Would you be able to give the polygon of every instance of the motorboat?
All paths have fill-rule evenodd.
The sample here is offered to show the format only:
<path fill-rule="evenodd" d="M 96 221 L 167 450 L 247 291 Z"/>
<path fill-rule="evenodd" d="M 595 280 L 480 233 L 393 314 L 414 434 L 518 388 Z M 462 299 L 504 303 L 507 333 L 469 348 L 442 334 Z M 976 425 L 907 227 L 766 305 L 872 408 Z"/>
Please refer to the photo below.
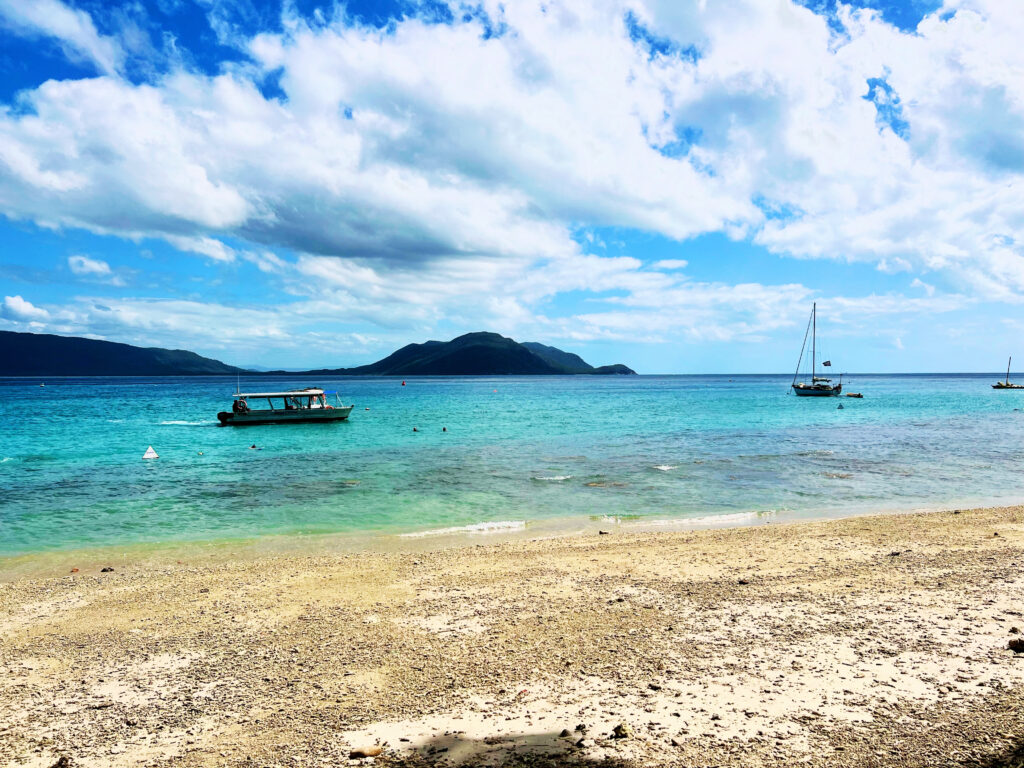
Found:
<path fill-rule="evenodd" d="M 336 391 L 329 392 L 319 388 L 305 388 L 305 389 L 277 392 L 235 393 L 231 411 L 218 412 L 217 417 L 221 426 L 300 423 L 317 423 L 345 421 L 355 406 L 341 404 Z M 329 403 L 327 395 L 335 395 L 336 404 Z"/>

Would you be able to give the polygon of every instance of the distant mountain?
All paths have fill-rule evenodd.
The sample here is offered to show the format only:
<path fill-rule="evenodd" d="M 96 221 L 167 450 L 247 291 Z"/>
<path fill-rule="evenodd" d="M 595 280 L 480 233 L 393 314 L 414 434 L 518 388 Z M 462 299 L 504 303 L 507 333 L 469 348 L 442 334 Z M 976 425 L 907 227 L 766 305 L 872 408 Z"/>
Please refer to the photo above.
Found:
<path fill-rule="evenodd" d="M 188 351 L 138 347 L 126 344 L 76 337 L 0 331 L 0 376 L 122 376 L 203 375 L 228 374 L 244 372 L 240 369 Z"/>
<path fill-rule="evenodd" d="M 296 371 L 241 369 L 188 351 L 138 347 L 126 344 L 76 337 L 0 331 L 0 376 L 122 376 L 219 375 L 243 373 L 278 374 L 382 375 L 405 376 L 428 375 L 546 375 L 569 374 L 636 374 L 623 364 L 594 368 L 577 355 L 535 342 L 520 343 L 495 333 L 481 332 L 467 334 L 447 342 L 435 341 L 407 345 L 374 364 L 348 368 Z"/>
<path fill-rule="evenodd" d="M 524 375 L 591 374 L 636 374 L 630 368 L 620 364 L 595 368 L 574 354 L 534 342 L 520 343 L 495 333 L 475 331 L 447 342 L 433 341 L 407 345 L 381 360 L 371 364 L 352 368 L 324 369 L 308 372 L 313 374 L 414 376 L 419 375 Z"/>
<path fill-rule="evenodd" d="M 578 355 L 536 342 L 522 342 L 522 345 L 550 364 L 568 373 L 591 373 L 596 369 L 586 362 Z"/>

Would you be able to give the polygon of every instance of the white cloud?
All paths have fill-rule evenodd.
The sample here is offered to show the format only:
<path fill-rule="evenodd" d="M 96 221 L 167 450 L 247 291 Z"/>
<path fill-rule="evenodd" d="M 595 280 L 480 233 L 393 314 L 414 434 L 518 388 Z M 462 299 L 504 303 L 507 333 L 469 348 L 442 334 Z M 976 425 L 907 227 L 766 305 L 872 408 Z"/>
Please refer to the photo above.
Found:
<path fill-rule="evenodd" d="M 0 0 L 0 23 L 18 33 L 24 35 L 50 37 L 58 40 L 69 58 L 90 61 L 104 74 L 114 74 L 119 70 L 124 58 L 119 44 L 113 39 L 100 35 L 88 13 L 82 10 L 72 8 L 59 0 Z"/>
<path fill-rule="evenodd" d="M 938 313 L 980 298 L 1024 301 L 1024 50 L 1024 16 L 998 0 L 956 1 L 908 35 L 885 23 L 876 12 L 837 6 L 844 34 L 835 34 L 824 17 L 788 0 L 744 0 L 731 4 L 683 0 L 568 0 L 552 5 L 487 0 L 482 7 L 501 34 L 486 35 L 480 16 L 448 25 L 407 18 L 383 31 L 358 25 L 336 10 L 333 18 L 302 19 L 287 5 L 280 30 L 246 38 L 221 2 L 206 5 L 222 42 L 246 49 L 253 61 L 224 67 L 216 77 L 180 66 L 144 84 L 113 77 L 48 82 L 25 94 L 19 109 L 0 109 L 0 210 L 9 217 L 130 237 L 156 237 L 217 262 L 250 262 L 297 299 L 286 309 L 304 322 L 343 319 L 389 329 L 442 323 L 517 327 L 581 338 L 674 335 L 751 340 L 795 319 L 816 292 L 804 285 L 729 284 L 688 280 L 682 258 L 644 263 L 637 255 L 601 256 L 586 252 L 603 246 L 593 228 L 633 228 L 681 240 L 711 231 L 749 239 L 783 255 L 868 261 L 884 272 L 939 273 L 959 292 L 944 296 L 922 282 L 926 297 L 866 296 L 835 301 L 836 323 L 909 309 Z M 52 1 L 56 16 L 78 20 L 51 32 L 30 5 L 0 0 L 6 23 L 58 37 L 108 72 L 117 72 L 119 54 L 85 14 Z M 199 309 L 173 303 L 120 305 L 116 314 L 80 309 L 80 319 L 148 330 L 143 308 L 171 329 L 171 310 L 194 322 Z M 591 293 L 594 311 L 562 318 L 549 306 L 559 293 Z M 676 51 L 650 50 L 625 21 L 629 14 L 655 35 L 677 43 Z M 259 86 L 273 72 L 285 98 L 264 97 Z M 272 314 L 268 326 L 294 332 L 295 326 Z"/>
<path fill-rule="evenodd" d="M 114 273 L 109 264 L 103 260 L 95 259 L 81 255 L 73 255 L 68 258 L 68 265 L 72 273 L 90 282 L 103 283 L 118 287 L 123 287 L 127 284 L 122 276 Z"/>
<path fill-rule="evenodd" d="M 111 274 L 111 268 L 106 262 L 79 255 L 73 255 L 68 258 L 68 265 L 72 272 L 77 275 L 107 276 Z"/>
<path fill-rule="evenodd" d="M 44 309 L 35 306 L 30 302 L 26 300 L 19 295 L 4 297 L 2 308 L 4 317 L 12 320 L 25 322 L 44 321 L 50 319 L 50 314 Z"/>
<path fill-rule="evenodd" d="M 215 261 L 226 262 L 231 262 L 235 260 L 235 251 L 218 239 L 207 237 L 187 237 L 171 235 L 165 235 L 164 239 L 180 251 L 194 253 L 205 256 Z"/>
<path fill-rule="evenodd" d="M 244 252 L 241 257 L 258 267 L 257 268 L 264 273 L 281 273 L 288 267 L 288 263 L 272 252 L 266 251 L 258 252 Z"/>
<path fill-rule="evenodd" d="M 924 282 L 918 278 L 914 278 L 911 283 L 911 287 L 922 289 L 929 298 L 935 295 L 935 286 Z"/>

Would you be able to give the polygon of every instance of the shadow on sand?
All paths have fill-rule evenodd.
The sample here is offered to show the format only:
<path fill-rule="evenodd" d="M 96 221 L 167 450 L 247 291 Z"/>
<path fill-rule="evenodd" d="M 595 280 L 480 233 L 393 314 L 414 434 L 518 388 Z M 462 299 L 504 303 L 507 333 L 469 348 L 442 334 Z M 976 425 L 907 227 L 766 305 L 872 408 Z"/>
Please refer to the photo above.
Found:
<path fill-rule="evenodd" d="M 980 768 L 1022 768 L 1024 765 L 1024 738 L 1018 740 L 1004 751 L 981 761 L 975 764 Z"/>
<path fill-rule="evenodd" d="M 438 736 L 423 743 L 417 751 L 398 755 L 393 753 L 381 758 L 378 764 L 395 768 L 426 768 L 432 766 L 491 766 L 495 768 L 513 768 L 520 766 L 535 768 L 556 768 L 562 766 L 578 766 L 582 768 L 637 768 L 637 761 L 613 757 L 596 758 L 587 756 L 587 750 L 575 747 L 573 742 L 581 737 L 578 732 L 569 737 L 562 737 L 555 733 L 539 733 L 519 736 L 495 736 L 482 739 L 474 739 L 459 735 Z"/>

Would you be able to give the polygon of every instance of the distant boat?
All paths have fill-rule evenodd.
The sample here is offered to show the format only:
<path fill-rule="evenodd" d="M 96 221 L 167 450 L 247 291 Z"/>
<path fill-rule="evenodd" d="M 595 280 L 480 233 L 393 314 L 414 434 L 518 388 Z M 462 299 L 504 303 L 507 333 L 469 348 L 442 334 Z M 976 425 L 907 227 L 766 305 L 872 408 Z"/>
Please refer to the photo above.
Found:
<path fill-rule="evenodd" d="M 327 402 L 326 394 L 338 394 L 317 388 L 307 388 L 300 390 L 277 392 L 247 393 L 235 393 L 232 412 L 218 412 L 217 417 L 222 426 L 229 426 L 292 423 L 333 422 L 346 420 L 355 406 L 349 405 L 332 405 Z M 267 408 L 254 408 L 249 401 L 266 401 Z"/>
<path fill-rule="evenodd" d="M 814 303 L 802 346 L 799 360 L 792 384 L 792 389 L 797 396 L 808 396 L 825 397 L 838 396 L 842 391 L 842 376 L 840 375 L 839 383 L 833 384 L 830 378 L 817 376 L 816 371 L 817 366 L 816 355 L 816 303 Z M 812 361 L 810 382 L 798 382 L 802 360 L 805 353 L 808 336 L 810 336 L 812 343 Z M 827 360 L 822 363 L 822 367 L 831 367 L 831 361 Z"/>
<path fill-rule="evenodd" d="M 1012 355 L 1008 360 L 1008 364 L 1005 382 L 997 382 L 991 386 L 994 389 L 1024 389 L 1024 385 L 1020 384 L 1011 384 L 1009 381 L 1010 366 L 1012 361 Z"/>
<path fill-rule="evenodd" d="M 861 393 L 848 393 L 847 392 L 846 397 L 851 398 L 863 398 L 863 394 Z"/>

